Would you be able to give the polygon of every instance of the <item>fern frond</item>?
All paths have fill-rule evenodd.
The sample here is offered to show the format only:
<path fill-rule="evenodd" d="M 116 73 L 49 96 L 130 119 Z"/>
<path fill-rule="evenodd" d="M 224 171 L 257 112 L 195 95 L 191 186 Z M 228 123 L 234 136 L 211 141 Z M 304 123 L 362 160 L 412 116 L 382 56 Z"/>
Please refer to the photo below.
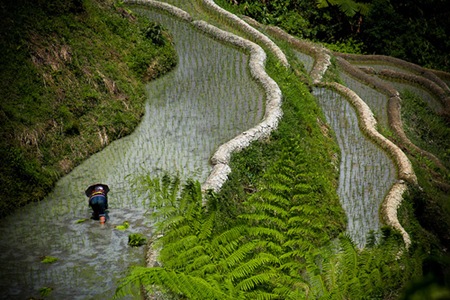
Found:
<path fill-rule="evenodd" d="M 302 226 L 304 227 L 297 227 L 288 229 L 287 234 L 288 236 L 293 237 L 306 237 L 304 238 L 311 236 L 311 229 L 306 226 Z"/>
<path fill-rule="evenodd" d="M 299 215 L 291 217 L 288 219 L 288 223 L 290 226 L 295 225 L 311 226 L 312 225 L 314 220 L 313 220 L 310 218 L 303 215 Z"/>
<path fill-rule="evenodd" d="M 329 295 L 329 293 L 323 280 L 321 276 L 319 275 L 314 275 L 309 279 L 310 291 L 311 293 L 317 297 L 314 298 L 327 299 Z"/>
<path fill-rule="evenodd" d="M 259 243 L 252 241 L 242 245 L 233 252 L 220 263 L 224 264 L 231 268 L 238 264 L 239 264 L 251 253 L 258 247 L 259 247 Z"/>
<path fill-rule="evenodd" d="M 197 269 L 190 272 L 190 274 L 194 276 L 198 276 L 206 279 L 210 277 L 212 275 L 216 275 L 221 272 L 220 271 L 217 264 L 215 263 L 208 263 L 210 264 L 205 264 Z"/>
<path fill-rule="evenodd" d="M 354 243 L 349 236 L 345 235 L 340 239 L 340 248 L 341 246 L 340 255 L 342 257 L 341 266 L 343 272 L 348 275 L 349 278 L 355 278 L 358 270 L 358 251 Z"/>
<path fill-rule="evenodd" d="M 198 238 L 194 235 L 190 235 L 176 242 L 165 244 L 164 245 L 159 254 L 159 259 L 166 267 L 176 269 L 180 268 L 183 269 L 187 262 L 182 258 L 186 257 L 184 253 L 192 248 L 197 245 Z"/>
<path fill-rule="evenodd" d="M 292 204 L 291 203 L 290 199 L 281 196 L 268 189 L 263 189 L 256 193 L 254 194 L 249 197 L 248 201 L 244 204 L 248 206 L 253 206 L 256 204 L 254 203 L 264 202 L 268 203 L 282 207 L 288 207 Z"/>
<path fill-rule="evenodd" d="M 283 252 L 283 248 L 281 244 L 270 241 L 265 241 L 264 247 L 268 250 L 268 252 L 275 254 L 276 253 L 281 253 Z"/>
<path fill-rule="evenodd" d="M 292 206 L 289 211 L 289 212 L 293 214 L 297 214 L 300 213 L 308 216 L 317 215 L 319 209 L 315 206 L 305 204 L 301 204 L 301 205 Z"/>
<path fill-rule="evenodd" d="M 248 234 L 251 236 L 259 238 L 264 238 L 262 239 L 266 240 L 270 238 L 277 242 L 282 243 L 285 241 L 285 236 L 282 232 L 278 230 L 265 227 L 256 226 L 254 227 L 250 227 L 248 230 Z"/>
<path fill-rule="evenodd" d="M 280 299 L 279 294 L 275 293 L 271 293 L 263 291 L 258 290 L 256 291 L 246 293 L 248 299 L 263 300 L 269 300 L 276 299 Z"/>
<path fill-rule="evenodd" d="M 185 221 L 185 217 L 181 215 L 175 214 L 171 216 L 164 216 L 165 219 L 157 224 L 156 225 L 158 232 L 160 232 L 164 233 L 164 232 L 169 230 L 172 228 L 177 228 L 181 222 Z"/>
<path fill-rule="evenodd" d="M 205 252 L 205 247 L 202 245 L 198 245 L 197 243 L 197 245 L 186 249 L 186 250 L 181 252 L 177 255 L 178 257 L 177 259 L 185 262 L 187 268 L 191 262 L 191 261 L 195 261 L 198 257 L 203 257 Z"/>
<path fill-rule="evenodd" d="M 309 194 L 313 192 L 314 191 L 312 186 L 310 184 L 301 182 L 292 187 L 294 195 L 295 194 Z"/>
<path fill-rule="evenodd" d="M 206 254 L 202 254 L 204 255 L 199 255 L 195 258 L 193 260 L 189 265 L 187 265 L 185 269 L 187 273 L 194 273 L 194 271 L 202 269 L 202 272 L 204 275 L 205 271 L 204 273 L 205 270 L 203 269 L 205 265 L 211 264 L 211 260 L 212 261 L 210 256 Z"/>
<path fill-rule="evenodd" d="M 252 276 L 243 280 L 236 285 L 236 288 L 243 291 L 250 291 L 254 289 L 259 286 L 266 286 L 264 287 L 270 286 L 274 277 L 276 277 L 276 274 L 268 272 L 267 273 L 263 273 Z M 273 299 L 274 294 L 260 291 L 256 291 L 252 293 L 247 293 L 247 297 L 250 299 Z M 270 298 L 264 298 L 268 296 Z"/>
<path fill-rule="evenodd" d="M 325 283 L 329 288 L 330 292 L 336 289 L 340 289 L 338 287 L 338 276 L 340 271 L 337 266 L 335 257 L 332 257 L 327 261 L 323 263 L 324 277 Z"/>
<path fill-rule="evenodd" d="M 213 247 L 215 253 L 220 253 L 223 255 L 227 256 L 234 252 L 238 246 L 242 243 L 243 238 L 245 238 L 247 231 L 247 226 L 240 225 L 232 228 L 222 233 L 215 237 L 211 242 L 211 247 Z"/>
<path fill-rule="evenodd" d="M 293 184 L 294 181 L 291 175 L 292 175 L 292 172 L 288 172 L 291 173 L 291 174 L 287 174 L 283 171 L 285 170 L 279 170 L 278 172 L 274 173 L 266 173 L 264 177 L 269 183 L 270 181 L 270 188 L 275 190 L 279 189 L 272 185 L 272 183 L 276 182 L 280 184 L 282 186 L 281 190 L 290 190 L 289 186 Z"/>
<path fill-rule="evenodd" d="M 165 230 L 166 231 L 157 231 L 157 233 L 163 233 L 162 237 L 156 242 L 162 245 L 166 244 L 170 244 L 170 243 L 179 241 L 183 237 L 195 234 L 192 229 L 189 225 L 179 226 L 175 231 L 173 228 Z"/>
<path fill-rule="evenodd" d="M 285 252 L 284 254 L 280 256 L 280 260 L 284 260 L 291 259 L 295 260 L 300 258 L 304 258 L 306 255 L 308 250 L 306 249 L 302 249 L 298 250 L 293 250 Z"/>
<path fill-rule="evenodd" d="M 293 195 L 294 194 L 291 198 L 291 205 L 300 205 L 307 204 L 312 197 L 311 193 L 298 193 L 297 191 L 293 191 Z"/>
<path fill-rule="evenodd" d="M 151 290 L 154 285 L 160 286 L 173 293 L 184 296 L 190 299 L 231 299 L 235 299 L 222 291 L 217 284 L 212 284 L 204 279 L 199 277 L 187 275 L 184 273 L 179 273 L 161 268 L 155 268 L 135 267 L 130 274 L 120 283 L 116 293 L 119 295 L 124 295 L 123 292 L 126 287 L 131 284 L 137 284 L 142 285 Z"/>
<path fill-rule="evenodd" d="M 274 265 L 278 265 L 280 261 L 276 256 L 266 253 L 260 253 L 252 259 L 242 264 L 241 264 L 229 273 L 229 277 L 234 281 L 238 280 L 245 277 L 251 276 L 255 271 L 261 267 L 265 266 Z"/>
<path fill-rule="evenodd" d="M 272 216 L 270 216 L 264 213 L 255 213 L 253 214 L 243 214 L 239 215 L 239 218 L 250 221 L 252 221 L 256 224 L 263 224 L 266 226 L 275 227 L 279 229 L 280 230 L 284 230 L 287 228 L 286 224 L 282 219 Z"/>
<path fill-rule="evenodd" d="M 284 208 L 277 205 L 275 205 L 267 203 L 258 203 L 255 208 L 266 212 L 276 216 L 279 217 L 283 218 L 287 216 L 289 214 L 288 213 Z"/>
<path fill-rule="evenodd" d="M 199 240 L 203 240 L 208 239 L 210 238 L 214 228 L 215 222 L 216 221 L 215 219 L 216 215 L 214 211 L 211 211 L 204 222 L 201 224 L 201 228 L 199 231 L 199 235 L 198 233 Z"/>
<path fill-rule="evenodd" d="M 291 282 L 294 280 L 298 281 L 300 276 L 301 272 L 304 272 L 304 265 L 295 260 L 290 260 L 287 261 L 287 262 L 280 265 L 279 270 L 288 276 L 289 276 L 289 282 Z"/>

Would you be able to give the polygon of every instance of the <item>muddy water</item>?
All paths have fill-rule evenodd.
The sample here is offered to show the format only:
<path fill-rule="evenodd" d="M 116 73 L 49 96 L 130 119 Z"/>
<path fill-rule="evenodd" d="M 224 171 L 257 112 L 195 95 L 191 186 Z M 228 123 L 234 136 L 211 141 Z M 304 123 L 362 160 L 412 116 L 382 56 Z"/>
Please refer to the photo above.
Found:
<path fill-rule="evenodd" d="M 192 29 L 188 25 L 165 16 L 142 10 L 149 18 L 162 22 L 172 33 L 179 60 L 176 70 L 148 86 L 148 100 L 145 117 L 133 134 L 111 144 L 101 152 L 97 153 L 58 182 L 53 192 L 42 202 L 25 207 L 13 215 L 0 221 L 0 299 L 27 299 L 31 297 L 40 298 L 40 288 L 51 288 L 52 292 L 45 299 L 110 299 L 114 294 L 118 279 L 122 277 L 130 266 L 143 264 L 144 248 L 132 248 L 127 245 L 128 235 L 136 231 L 150 237 L 152 222 L 148 217 L 147 202 L 130 189 L 130 180 L 136 175 L 149 173 L 156 175 L 166 172 L 179 175 L 183 178 L 191 177 L 203 181 L 209 173 L 210 168 L 208 160 L 217 146 L 259 122 L 263 113 L 263 92 L 251 79 L 247 68 L 248 56 L 235 49 L 228 47 Z M 90 213 L 84 193 L 85 188 L 96 181 L 110 185 L 109 202 L 109 220 L 103 228 L 98 222 L 89 219 Z M 41 263 L 43 256 L 52 256 L 59 259 L 53 264 Z M 115 226 L 129 221 L 130 227 L 124 231 L 116 230 Z"/>
<path fill-rule="evenodd" d="M 325 89 L 317 89 L 313 92 L 321 105 L 328 122 L 336 134 L 341 153 L 340 173 L 338 191 L 340 201 L 346 213 L 348 221 L 347 232 L 359 248 L 365 245 L 371 232 L 376 233 L 380 230 L 380 217 L 379 212 L 380 206 L 385 196 L 395 181 L 397 174 L 395 167 L 391 159 L 378 147 L 364 136 L 358 127 L 358 120 L 354 109 L 344 97 L 332 91 Z"/>

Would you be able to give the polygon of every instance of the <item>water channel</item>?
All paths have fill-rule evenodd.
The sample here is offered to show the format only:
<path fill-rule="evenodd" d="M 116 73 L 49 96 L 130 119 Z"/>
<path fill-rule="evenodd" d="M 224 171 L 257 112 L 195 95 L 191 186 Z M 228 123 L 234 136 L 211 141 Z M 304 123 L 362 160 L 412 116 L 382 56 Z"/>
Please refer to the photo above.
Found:
<path fill-rule="evenodd" d="M 16 213 L 0 221 L 0 299 L 15 299 L 42 298 L 39 291 L 43 288 L 53 289 L 46 299 L 110 299 L 114 294 L 118 279 L 122 278 L 131 265 L 144 265 L 144 248 L 132 248 L 127 245 L 129 234 L 137 232 L 150 237 L 152 222 L 148 217 L 147 202 L 130 188 L 130 181 L 136 176 L 150 173 L 155 176 L 167 172 L 178 175 L 182 178 L 193 178 L 203 182 L 210 172 L 209 158 L 217 147 L 241 132 L 256 125 L 262 119 L 264 107 L 264 92 L 251 78 L 248 68 L 248 56 L 242 52 L 212 39 L 195 30 L 188 24 L 146 9 L 138 11 L 154 21 L 161 22 L 173 35 L 173 40 L 179 57 L 177 69 L 148 85 L 148 98 L 145 117 L 132 135 L 112 143 L 102 151 L 94 155 L 58 182 L 54 190 L 44 201 L 26 206 Z M 91 184 L 97 182 L 107 183 L 110 187 L 109 200 L 109 220 L 102 228 L 98 222 L 89 219 L 90 213 L 84 191 Z M 127 220 L 131 226 L 123 232 L 114 228 Z M 45 264 L 41 262 L 46 255 L 58 258 L 55 263 Z"/>

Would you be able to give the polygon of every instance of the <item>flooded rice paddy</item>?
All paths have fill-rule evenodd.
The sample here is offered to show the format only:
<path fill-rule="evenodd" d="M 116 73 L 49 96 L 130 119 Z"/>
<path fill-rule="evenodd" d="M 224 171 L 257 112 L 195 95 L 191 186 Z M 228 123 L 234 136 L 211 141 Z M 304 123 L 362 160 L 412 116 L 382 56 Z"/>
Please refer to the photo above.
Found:
<path fill-rule="evenodd" d="M 40 294 L 46 287 L 52 290 L 47 299 L 110 299 L 114 294 L 118 279 L 122 278 L 131 265 L 144 265 L 144 248 L 132 248 L 127 245 L 129 234 L 138 232 L 150 237 L 152 220 L 148 218 L 147 201 L 130 188 L 130 181 L 136 176 L 149 173 L 156 176 L 166 172 L 203 181 L 210 174 L 209 158 L 217 147 L 241 132 L 256 125 L 262 119 L 264 95 L 262 90 L 251 78 L 247 67 L 248 59 L 246 54 L 218 42 L 193 29 L 187 24 L 148 10 L 141 10 L 151 20 L 161 22 L 173 35 L 173 39 L 179 58 L 177 68 L 169 74 L 149 84 L 146 113 L 141 123 L 132 135 L 112 143 L 102 151 L 94 155 L 58 182 L 53 192 L 42 202 L 29 205 L 16 213 L 0 221 L 0 299 L 15 299 L 42 298 Z M 109 202 L 109 220 L 102 228 L 97 221 L 90 220 L 90 211 L 84 191 L 89 185 L 98 182 L 110 185 Z M 57 261 L 51 264 L 45 264 L 40 261 L 46 256 L 57 257 Z M 126 221 L 131 226 L 123 232 L 114 228 Z"/>
<path fill-rule="evenodd" d="M 313 91 L 324 112 L 326 119 L 335 133 L 341 153 L 339 184 L 337 192 L 348 219 L 347 232 L 357 246 L 363 247 L 368 240 L 369 234 L 374 233 L 375 237 L 380 228 L 380 206 L 390 188 L 396 180 L 397 171 L 392 161 L 381 148 L 365 137 L 359 128 L 357 116 L 355 110 L 343 96 L 333 91 L 323 88 L 318 88 Z"/>

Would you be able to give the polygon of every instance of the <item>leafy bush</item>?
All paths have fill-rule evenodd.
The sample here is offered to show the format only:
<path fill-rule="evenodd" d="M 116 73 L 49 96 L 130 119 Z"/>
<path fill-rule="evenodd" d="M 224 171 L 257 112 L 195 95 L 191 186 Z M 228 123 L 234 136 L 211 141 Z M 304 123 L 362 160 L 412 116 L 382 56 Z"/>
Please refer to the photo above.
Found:
<path fill-rule="evenodd" d="M 146 244 L 147 240 L 142 234 L 138 233 L 132 233 L 134 234 L 130 234 L 128 240 L 128 245 L 132 247 L 138 247 L 142 246 Z"/>

